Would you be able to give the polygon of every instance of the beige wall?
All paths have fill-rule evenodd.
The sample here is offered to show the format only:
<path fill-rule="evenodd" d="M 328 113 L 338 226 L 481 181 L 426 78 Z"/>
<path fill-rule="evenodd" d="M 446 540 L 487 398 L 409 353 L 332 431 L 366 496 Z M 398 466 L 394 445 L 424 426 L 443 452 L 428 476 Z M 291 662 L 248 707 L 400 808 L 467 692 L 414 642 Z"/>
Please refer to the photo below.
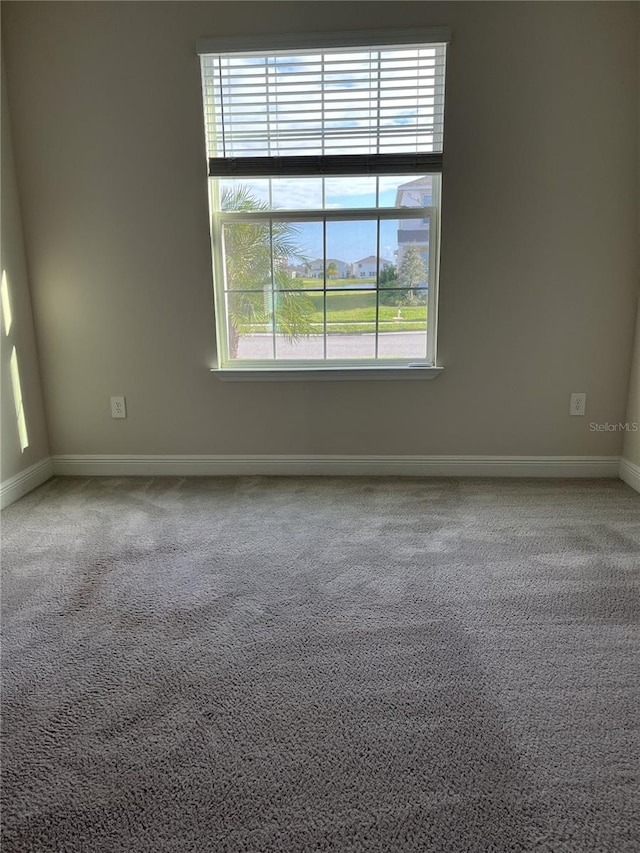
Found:
<path fill-rule="evenodd" d="M 636 325 L 634 353 L 629 388 L 628 408 L 626 421 L 631 425 L 638 425 L 638 431 L 633 433 L 633 428 L 625 434 L 622 457 L 640 467 L 640 304 L 639 306 Z"/>
<path fill-rule="evenodd" d="M 2 187 L 0 253 L 1 272 L 6 278 L 11 320 L 7 335 L 7 319 L 4 315 L 0 332 L 0 379 L 1 447 L 0 480 L 5 481 L 49 455 L 49 449 L 40 384 L 40 379 L 23 241 L 19 202 L 15 178 L 10 123 L 6 94 L 4 68 L 2 74 L 1 174 Z M 21 451 L 10 370 L 11 353 L 15 346 L 29 444 L 25 451 Z"/>
<path fill-rule="evenodd" d="M 630 377 L 627 416 L 627 423 L 640 425 L 640 286 L 638 296 L 638 306 L 633 353 Z M 640 428 L 637 433 L 632 431 L 625 435 L 623 447 L 623 458 L 640 467 Z M 637 177 L 638 201 L 638 272 L 640 281 L 640 97 L 638 103 L 638 122 Z M 640 89 L 640 30 L 639 32 L 637 66 L 639 85 Z"/>
<path fill-rule="evenodd" d="M 620 454 L 622 435 L 590 431 L 590 421 L 618 421 L 625 416 L 635 308 L 637 38 L 638 6 L 632 3 L 419 3 L 415 2 L 45 3 L 4 2 L 3 22 L 18 171 L 53 453 L 201 453 Z M 206 36 L 448 24 L 452 28 L 447 97 L 439 350 L 445 374 L 431 382 L 220 383 L 207 369 L 215 360 L 203 132 L 195 39 Z M 571 419 L 566 412 L 571 391 L 588 391 L 587 417 Z M 110 420 L 108 397 L 126 394 L 129 418 Z"/>

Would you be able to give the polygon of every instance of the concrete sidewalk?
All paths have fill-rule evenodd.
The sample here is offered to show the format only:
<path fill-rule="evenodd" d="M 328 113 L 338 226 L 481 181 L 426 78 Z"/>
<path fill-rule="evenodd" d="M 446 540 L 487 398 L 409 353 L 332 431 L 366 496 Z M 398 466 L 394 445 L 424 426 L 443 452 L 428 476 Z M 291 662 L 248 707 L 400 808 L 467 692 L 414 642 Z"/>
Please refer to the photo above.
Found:
<path fill-rule="evenodd" d="M 274 337 L 269 334 L 253 334 L 241 337 L 238 350 L 238 358 L 243 359 L 321 359 L 325 358 L 324 347 L 324 336 L 314 334 L 291 343 L 283 335 L 275 335 L 275 353 L 274 350 Z M 388 357 L 422 359 L 426 358 L 426 336 L 424 332 L 383 332 L 378 335 L 378 357 Z M 344 334 L 334 333 L 327 334 L 327 348 L 326 357 L 334 359 L 375 358 L 376 337 L 375 333 Z"/>

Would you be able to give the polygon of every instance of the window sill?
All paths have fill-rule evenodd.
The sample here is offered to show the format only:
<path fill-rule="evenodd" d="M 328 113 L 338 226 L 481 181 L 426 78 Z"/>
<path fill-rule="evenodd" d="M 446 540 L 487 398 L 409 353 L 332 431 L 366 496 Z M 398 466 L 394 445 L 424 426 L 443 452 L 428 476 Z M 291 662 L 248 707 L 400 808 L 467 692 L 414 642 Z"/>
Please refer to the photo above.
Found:
<path fill-rule="evenodd" d="M 324 381 L 417 380 L 433 380 L 443 372 L 442 366 L 418 366 L 388 367 L 320 368 L 232 368 L 222 369 L 212 367 L 211 371 L 220 381 L 243 382 L 266 381 L 270 382 L 289 381 Z"/>

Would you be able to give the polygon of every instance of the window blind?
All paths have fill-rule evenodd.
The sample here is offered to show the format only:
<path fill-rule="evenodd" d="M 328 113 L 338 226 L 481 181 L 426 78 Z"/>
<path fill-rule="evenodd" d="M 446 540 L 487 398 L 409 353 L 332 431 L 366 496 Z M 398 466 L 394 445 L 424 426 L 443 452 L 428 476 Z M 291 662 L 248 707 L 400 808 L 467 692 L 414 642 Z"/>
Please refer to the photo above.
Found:
<path fill-rule="evenodd" d="M 323 158 L 342 158 L 343 169 L 350 168 L 358 158 L 368 157 L 367 172 L 377 163 L 385 171 L 383 159 L 394 160 L 396 172 L 406 159 L 407 172 L 422 167 L 414 155 L 429 155 L 428 165 L 438 172 L 443 148 L 444 90 L 446 42 L 439 42 L 320 48 L 311 47 L 264 51 L 202 52 L 201 59 L 207 153 L 215 174 L 227 174 L 253 162 L 251 170 L 256 175 L 260 169 L 260 158 L 279 158 L 280 172 L 288 166 L 295 175 L 310 167 L 312 172 L 331 170 Z M 291 158 L 299 158 L 297 167 Z"/>

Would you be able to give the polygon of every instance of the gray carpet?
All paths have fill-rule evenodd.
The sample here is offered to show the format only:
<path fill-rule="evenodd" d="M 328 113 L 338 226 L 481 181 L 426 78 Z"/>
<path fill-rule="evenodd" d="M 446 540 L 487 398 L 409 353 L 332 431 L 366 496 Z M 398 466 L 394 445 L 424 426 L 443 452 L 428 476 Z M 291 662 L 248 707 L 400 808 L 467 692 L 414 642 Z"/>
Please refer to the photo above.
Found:
<path fill-rule="evenodd" d="M 83 853 L 346 851 L 464 853 L 640 851 L 638 811 L 640 496 L 618 481 L 563 481 L 275 478 L 71 478 L 53 480 L 3 512 L 4 701 L 3 853 L 59 851 Z"/>

